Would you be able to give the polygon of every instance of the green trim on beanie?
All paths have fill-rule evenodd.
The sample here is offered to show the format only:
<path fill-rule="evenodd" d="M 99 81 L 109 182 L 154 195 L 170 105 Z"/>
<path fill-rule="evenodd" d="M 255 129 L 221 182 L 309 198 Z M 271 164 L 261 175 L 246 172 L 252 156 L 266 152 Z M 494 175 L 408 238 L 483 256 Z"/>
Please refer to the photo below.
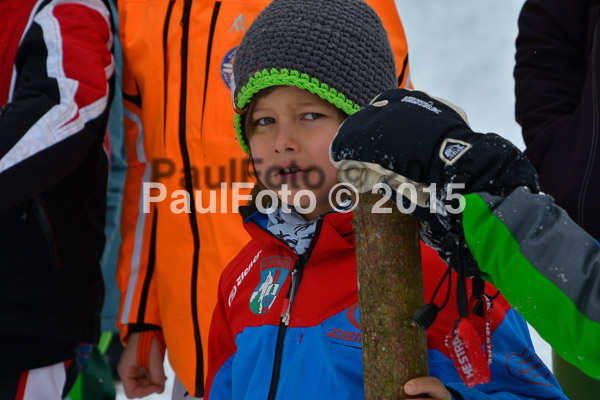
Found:
<path fill-rule="evenodd" d="M 294 70 L 289 71 L 284 68 L 280 70 L 273 68 L 269 71 L 265 70 L 256 72 L 254 76 L 250 78 L 248 82 L 239 92 L 236 103 L 238 108 L 243 109 L 250 101 L 255 94 L 264 89 L 274 86 L 295 86 L 301 89 L 307 90 L 312 93 L 317 95 L 335 106 L 350 115 L 357 111 L 360 107 L 333 88 L 329 88 L 325 83 L 320 83 L 318 79 L 309 77 L 307 74 L 302 74 L 298 71 Z"/>
<path fill-rule="evenodd" d="M 250 154 L 249 150 L 249 146 L 246 142 L 243 137 L 242 119 L 242 115 L 238 114 L 236 114 L 234 118 L 234 124 L 236 135 L 237 138 L 245 154 Z"/>
<path fill-rule="evenodd" d="M 278 70 L 273 67 L 270 71 L 266 70 L 258 71 L 251 77 L 246 85 L 242 87 L 237 96 L 236 105 L 238 109 L 244 109 L 251 101 L 252 97 L 260 91 L 267 88 L 275 86 L 294 86 L 308 91 L 327 101 L 348 115 L 352 115 L 360 109 L 359 105 L 346 98 L 346 96 L 335 89 L 306 74 L 301 74 L 300 71 L 284 69 Z M 234 124 L 237 137 L 244 152 L 249 155 L 249 148 L 244 139 L 242 121 L 242 115 L 236 113 Z"/>

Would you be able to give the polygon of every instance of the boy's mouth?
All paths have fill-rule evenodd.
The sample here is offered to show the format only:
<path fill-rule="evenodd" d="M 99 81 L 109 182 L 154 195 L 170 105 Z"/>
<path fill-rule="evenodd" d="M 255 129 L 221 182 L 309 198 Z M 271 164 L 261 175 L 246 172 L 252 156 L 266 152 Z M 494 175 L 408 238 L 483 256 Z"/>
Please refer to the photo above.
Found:
<path fill-rule="evenodd" d="M 291 165 L 293 166 L 286 166 L 281 168 L 277 171 L 275 175 L 281 177 L 288 178 L 292 178 L 300 175 L 303 173 L 309 171 L 305 169 L 296 165 Z"/>
<path fill-rule="evenodd" d="M 286 174 L 291 174 L 302 171 L 300 170 L 302 169 L 295 167 L 291 167 L 289 168 L 285 168 L 281 169 L 279 173 L 283 175 Z"/>

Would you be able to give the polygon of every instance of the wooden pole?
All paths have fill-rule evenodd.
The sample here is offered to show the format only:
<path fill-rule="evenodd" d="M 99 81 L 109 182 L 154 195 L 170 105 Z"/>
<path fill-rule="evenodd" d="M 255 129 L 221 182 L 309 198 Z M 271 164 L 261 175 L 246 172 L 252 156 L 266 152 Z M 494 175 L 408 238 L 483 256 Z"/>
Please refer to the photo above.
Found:
<path fill-rule="evenodd" d="M 423 285 L 419 243 L 416 218 L 400 213 L 393 202 L 388 201 L 384 206 L 393 208 L 392 213 L 372 213 L 375 203 L 382 198 L 379 194 L 364 193 L 360 195 L 360 201 L 353 213 L 353 228 L 355 234 L 363 360 L 365 399 L 404 399 L 409 398 L 402 389 L 405 382 L 412 378 L 429 375 L 427 356 L 427 344 L 425 331 L 411 317 L 424 302 Z"/>

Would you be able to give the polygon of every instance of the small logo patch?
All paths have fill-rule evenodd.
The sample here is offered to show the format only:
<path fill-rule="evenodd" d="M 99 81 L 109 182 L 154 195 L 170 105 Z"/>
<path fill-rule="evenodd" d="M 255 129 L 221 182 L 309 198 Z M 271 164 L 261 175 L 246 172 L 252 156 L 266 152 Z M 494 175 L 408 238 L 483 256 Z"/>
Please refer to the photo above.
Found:
<path fill-rule="evenodd" d="M 239 16 L 235 18 L 234 22 L 230 28 L 229 33 L 231 33 L 235 28 L 236 32 L 240 32 L 240 30 L 244 33 L 246 32 L 245 27 L 245 20 L 243 14 L 240 14 Z"/>
<path fill-rule="evenodd" d="M 466 142 L 460 140 L 448 138 L 444 140 L 441 146 L 439 155 L 443 162 L 449 165 L 453 164 L 469 150 L 473 146 Z"/>
<path fill-rule="evenodd" d="M 260 266 L 261 272 L 261 278 L 260 282 L 252 294 L 250 300 L 250 309 L 254 314 L 261 315 L 266 314 L 273 305 L 281 287 L 288 275 L 292 264 L 292 259 L 287 257 L 277 256 L 272 256 L 261 260 Z"/>
<path fill-rule="evenodd" d="M 233 63 L 238 47 L 238 45 L 227 52 L 223 58 L 221 62 L 220 73 L 223 81 L 230 91 L 234 85 L 233 76 Z"/>

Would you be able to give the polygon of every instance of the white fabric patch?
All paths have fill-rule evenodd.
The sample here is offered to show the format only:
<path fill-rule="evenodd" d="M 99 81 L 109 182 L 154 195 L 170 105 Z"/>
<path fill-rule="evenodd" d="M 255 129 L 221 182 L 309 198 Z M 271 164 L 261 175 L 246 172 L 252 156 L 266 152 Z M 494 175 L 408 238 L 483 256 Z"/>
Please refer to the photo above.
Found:
<path fill-rule="evenodd" d="M 24 392 L 23 400 L 54 400 L 62 398 L 62 394 L 66 381 L 66 370 L 64 361 L 50 366 L 29 370 Z"/>

